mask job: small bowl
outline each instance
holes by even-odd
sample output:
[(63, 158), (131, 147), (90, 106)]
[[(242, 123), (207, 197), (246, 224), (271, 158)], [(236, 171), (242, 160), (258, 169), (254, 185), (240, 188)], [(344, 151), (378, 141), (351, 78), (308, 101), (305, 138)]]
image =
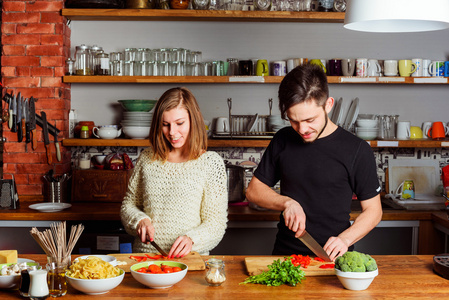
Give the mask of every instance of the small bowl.
[(120, 269), (120, 274), (115, 277), (104, 279), (80, 279), (71, 277), (66, 275), (67, 280), (72, 287), (84, 293), (89, 295), (93, 295), (104, 294), (115, 288), (122, 282), (126, 272), (122, 269)]
[[(153, 261), (147, 262), (139, 263), (132, 265), (130, 269), (131, 273), (135, 280), (148, 287), (156, 289), (161, 289), (168, 288), (179, 282), (184, 278), (187, 273), (188, 269), (187, 265), (179, 262), (171, 261)], [(142, 273), (135, 271), (143, 267), (147, 267), (152, 264), (156, 264), (158, 265), (162, 264), (174, 267), (176, 266), (181, 268), (182, 270), (178, 272), (160, 274)]]
[(109, 262), (111, 265), (116, 266), (117, 266), (117, 260), (114, 256), (108, 255), (101, 255), (91, 254), (93, 255), (88, 255), (77, 257), (74, 261), (75, 264), (79, 259), (86, 259), (89, 257), (97, 257), (103, 260), (104, 261)]
[(377, 126), (378, 122), (377, 120), (367, 119), (357, 119), (356, 124), (358, 127), (363, 128), (375, 128)]
[(141, 112), (148, 112), (152, 110), (155, 105), (157, 101), (158, 100), (139, 100), (130, 99), (128, 100), (118, 100), (118, 101), (126, 111)]
[(130, 126), (124, 126), (122, 129), (126, 136), (132, 139), (144, 139), (149, 137), (149, 135), (150, 127)]
[(335, 268), (336, 275), (344, 287), (349, 290), (364, 290), (368, 288), (374, 279), (378, 274), (378, 268), (374, 271), (366, 272), (344, 272)]
[(103, 164), (106, 157), (106, 155), (95, 155), (94, 157), (97, 163), (101, 165)]

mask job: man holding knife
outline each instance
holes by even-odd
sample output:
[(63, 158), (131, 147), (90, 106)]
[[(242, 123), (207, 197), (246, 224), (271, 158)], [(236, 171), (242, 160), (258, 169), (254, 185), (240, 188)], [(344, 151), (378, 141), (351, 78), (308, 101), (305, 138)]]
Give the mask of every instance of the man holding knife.
[[(267, 148), (257, 169), (248, 187), (246, 195), (248, 200), (262, 207), (281, 211), (273, 255), (313, 254), (298, 238), (303, 236), (306, 230), (324, 249), (331, 260), (353, 249), (353, 245), (371, 231), (381, 221), (382, 211), (379, 193), (381, 189), (378, 180), (373, 152), (367, 143), (332, 122), (327, 116), (334, 104), (334, 99), (329, 96), (327, 79), (321, 68), (314, 65), (304, 65), (296, 68), (286, 75), (279, 88), (279, 107), (283, 118), (289, 120), (291, 125), (278, 131)], [(351, 226), (349, 220), (353, 193), (361, 203), (362, 211)], [(271, 187), (280, 181), (281, 194), (277, 194)]]

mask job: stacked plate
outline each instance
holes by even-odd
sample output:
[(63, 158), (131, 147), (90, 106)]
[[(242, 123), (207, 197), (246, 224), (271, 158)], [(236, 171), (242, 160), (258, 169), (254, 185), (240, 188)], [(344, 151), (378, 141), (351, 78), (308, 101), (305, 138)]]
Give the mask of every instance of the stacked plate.
[(371, 140), (375, 139), (378, 135), (378, 121), (374, 114), (373, 117), (365, 116), (367, 117), (359, 116), (359, 117), (356, 122), (356, 135), (361, 138), (365, 140)]
[(153, 112), (133, 112), (123, 111), (123, 118), (121, 123), (124, 132), (126, 136), (130, 138), (141, 139), (147, 138), (149, 135), (149, 131), (152, 120)]

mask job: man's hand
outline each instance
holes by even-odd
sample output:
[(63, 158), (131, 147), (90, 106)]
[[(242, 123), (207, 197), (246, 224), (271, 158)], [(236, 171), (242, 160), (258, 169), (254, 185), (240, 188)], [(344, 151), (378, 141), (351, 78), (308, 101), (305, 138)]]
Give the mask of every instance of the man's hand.
[(286, 226), (295, 233), (295, 237), (298, 238), (301, 236), (306, 228), (306, 217), (304, 211), (299, 203), (292, 199), (286, 203), (286, 207), (283, 212), (285, 223)]
[(331, 236), (326, 243), (323, 248), (329, 256), (329, 257), (333, 262), (339, 256), (340, 256), (347, 252), (349, 246), (342, 238)]
[(154, 239), (154, 235), (155, 231), (153, 226), (150, 220), (146, 218), (140, 221), (137, 226), (137, 233), (139, 236), (143, 244), (144, 243), (149, 244), (149, 241), (153, 241)]

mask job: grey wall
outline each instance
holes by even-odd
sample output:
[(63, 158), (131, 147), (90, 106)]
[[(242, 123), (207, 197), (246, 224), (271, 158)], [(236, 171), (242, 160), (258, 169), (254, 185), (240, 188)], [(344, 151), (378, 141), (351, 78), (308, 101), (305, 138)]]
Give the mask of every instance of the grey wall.
[[(417, 57), (435, 60), (449, 60), (448, 30), (424, 33), (384, 34), (356, 32), (344, 29), (342, 24), (296, 23), (228, 22), (146, 22), (124, 21), (72, 21), (72, 57), (76, 46), (82, 44), (102, 46), (105, 52), (123, 51), (127, 47), (146, 47), (153, 48), (178, 47), (203, 51), (203, 60), (224, 60), (229, 57), (241, 59), (264, 58), (271, 61), (299, 57), (327, 59), (336, 58), (354, 58), (361, 57), (381, 59), (409, 59)], [(330, 89), (332, 97), (344, 98), (344, 107), (348, 108), (351, 98), (360, 97), (360, 113), (399, 114), (401, 120), (411, 120), (413, 125), (419, 125), (424, 121), (432, 120), (449, 121), (447, 116), (448, 100), (448, 87), (444, 85), (379, 85), (331, 84)], [(78, 120), (93, 120), (98, 125), (119, 122), (116, 100), (134, 98), (157, 99), (166, 89), (180, 84), (72, 84), (72, 107), (78, 111)], [(226, 99), (230, 96), (233, 100), (233, 114), (268, 113), (268, 98), (276, 99), (278, 84), (185, 84), (197, 97), (205, 118), (209, 120), (222, 115), (227, 116), (228, 112)]]

